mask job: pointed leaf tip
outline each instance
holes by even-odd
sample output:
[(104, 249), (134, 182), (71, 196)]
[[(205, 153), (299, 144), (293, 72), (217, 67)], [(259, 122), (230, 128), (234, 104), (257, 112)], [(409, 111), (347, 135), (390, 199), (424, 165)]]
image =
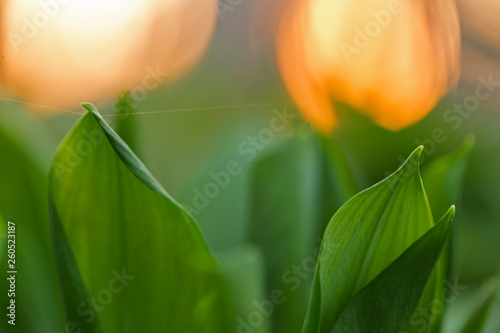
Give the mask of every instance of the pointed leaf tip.
[(388, 179), (393, 179), (391, 181), (398, 180), (400, 175), (403, 174), (407, 176), (412, 175), (418, 175), (420, 178), (420, 160), (421, 154), (424, 148), (422, 145), (417, 147), (404, 162)]
[(402, 169), (408, 166), (413, 166), (414, 164), (418, 167), (420, 164), (420, 160), (421, 154), (424, 148), (425, 147), (421, 145), (414, 150), (406, 160), (401, 167), (401, 169)]
[(93, 104), (85, 102), (80, 104), (82, 105), (81, 106), (87, 110), (87, 111), (95, 116), (100, 118), (101, 116), (99, 112), (96, 107)]
[(416, 159), (420, 160), (420, 157), (422, 152), (424, 148), (424, 146), (422, 145), (420, 145), (411, 153), (408, 159), (408, 160), (412, 159)]
[(85, 103), (81, 103), (81, 106), (87, 110), (87, 111), (91, 112), (96, 109), (94, 105), (90, 103), (84, 102)]
[(449, 220), (450, 222), (453, 221), (455, 214), (456, 209), (455, 205), (452, 205), (445, 214), (441, 220)]

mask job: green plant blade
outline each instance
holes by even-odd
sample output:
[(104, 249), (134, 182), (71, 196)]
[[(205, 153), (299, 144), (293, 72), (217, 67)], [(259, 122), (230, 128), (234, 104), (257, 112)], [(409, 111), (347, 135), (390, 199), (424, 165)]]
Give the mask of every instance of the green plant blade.
[(498, 292), (497, 288), (498, 280), (494, 278), (489, 279), (491, 280), (486, 281), (477, 293), (480, 297), (479, 301), (468, 315), (467, 319), (464, 324), (460, 332), (463, 333), (478, 333), (483, 332), (489, 319), (491, 315), (494, 303), (498, 298)]
[[(16, 329), (21, 332), (48, 331), (64, 331), (64, 322), (63, 309), (57, 282), (56, 270), (52, 258), (47, 207), (46, 203), (47, 187), (46, 171), (51, 161), (45, 157), (55, 145), (49, 138), (49, 134), (42, 130), (41, 124), (14, 105), (6, 105), (2, 103), (0, 107), (0, 209), (3, 217), (2, 224), (12, 220), (16, 225), (16, 263), (18, 267), (16, 298)], [(8, 333), (13, 327), (3, 319), (0, 323), (0, 331)], [(0, 304), (8, 304), (7, 290), (1, 285), (3, 291), (0, 296)], [(1, 262), (0, 269), (4, 274), (7, 270), (7, 262)], [(0, 313), (5, 320), (7, 310), (5, 305)], [(0, 251), (6, 253), (6, 248), (2, 246)]]
[(439, 223), (413, 244), (399, 257), (371, 282), (357, 294), (344, 310), (332, 329), (331, 333), (351, 333), (372, 332), (376, 333), (403, 332), (410, 324), (410, 318), (415, 311), (424, 292), (426, 285), (437, 262), (449, 233), (455, 210), (452, 206)]
[(137, 134), (136, 136), (137, 129), (136, 116), (133, 114), (137, 111), (135, 107), (136, 102), (133, 99), (129, 91), (127, 91), (121, 95), (117, 101), (115, 107), (116, 132), (119, 136), (128, 146), (131, 150), (135, 150), (137, 143)]
[[(475, 142), (474, 136), (468, 135), (461, 147), (454, 152), (432, 161), (423, 168), (422, 176), (423, 180), (432, 210), (435, 216), (439, 216), (453, 203), (459, 204), (460, 202), (463, 184), (470, 154)], [(456, 252), (457, 242), (458, 224), (455, 223), (451, 233), (450, 241), (444, 251), (443, 259), (441, 259), (449, 274), (448, 278), (453, 279), (456, 275), (455, 268), (457, 264)]]
[(258, 162), (253, 172), (252, 214), (249, 229), (249, 240), (259, 245), (264, 254), (267, 276), (267, 293), (271, 294), (274, 290), (279, 290), (287, 301), (276, 305), (271, 317), (273, 324), (273, 332), (296, 332), (300, 330), (307, 304), (308, 291), (315, 267), (303, 267), (314, 255), (314, 239), (319, 236), (320, 226), (318, 213), (321, 189), (318, 177), (318, 153), (309, 128), (300, 137), (289, 140)]
[(461, 195), (468, 162), (470, 154), (475, 144), (475, 137), (469, 134), (465, 139), (460, 148), (450, 154), (438, 158), (424, 165), (422, 172), (422, 177), (432, 210), (435, 217), (443, 215), (451, 204), (459, 202)]
[[(441, 216), (449, 206), (455, 203), (460, 204), (462, 189), (470, 153), (474, 145), (475, 140), (473, 136), (468, 136), (465, 140), (461, 147), (452, 153), (439, 158), (428, 163), (423, 167), (422, 177), (429, 200), (430, 205), (435, 217)], [(428, 286), (425, 294), (421, 301), (421, 312), (428, 311), (431, 315), (432, 320), (426, 320), (426, 330), (423, 332), (434, 333), (440, 332), (440, 329), (444, 313), (443, 309), (432, 306), (435, 299), (440, 299), (442, 291), (445, 287), (444, 283), (445, 279), (452, 281), (457, 280), (456, 266), (457, 268), (457, 253), (458, 223), (454, 223), (451, 232), (450, 238), (446, 245)], [(422, 331), (422, 326), (410, 328), (410, 332), (418, 333)]]
[[(232, 249), (216, 253), (216, 258), (222, 267), (222, 271), (231, 289), (231, 297), (236, 307), (237, 311), (234, 329), (228, 332), (241, 332), (250, 331), (254, 333), (267, 333), (272, 332), (269, 318), (279, 305), (273, 303), (276, 299), (275, 294), (270, 294), (266, 291), (265, 284), (264, 263), (261, 251), (255, 246), (246, 244)], [(284, 298), (280, 297), (279, 302)]]
[[(337, 211), (327, 227), (321, 247), (319, 259), (322, 263), (316, 267), (314, 287), (310, 297), (309, 308), (303, 328), (303, 332), (318, 332), (313, 328), (319, 326), (311, 318), (319, 319), (320, 332), (328, 332), (344, 308), (355, 295), (407, 249), (414, 242), (430, 229), (434, 224), (419, 172), (419, 159), (423, 147), (418, 147), (404, 164), (393, 174), (379, 183), (353, 197)], [(320, 311), (319, 317), (310, 310), (315, 307), (319, 307)], [(319, 301), (321, 306), (314, 304)]]
[(302, 328), (302, 332), (311, 333), (321, 333), (322, 315), (322, 311), (321, 307), (322, 303), (322, 294), (320, 278), (321, 264), (321, 259), (317, 263), (312, 285), (308, 306), (304, 323)]
[[(49, 203), (51, 226), (51, 230), (53, 241), (53, 248), (60, 286), (63, 296), (63, 303), (68, 327), (92, 333), (102, 332), (102, 328), (100, 323), (99, 318), (96, 314), (96, 309), (92, 303), (88, 301), (91, 297), (82, 279), (70, 246), (57, 212), (49, 195)], [(85, 309), (85, 301), (86, 299), (88, 309)], [(87, 318), (87, 313), (92, 317)]]
[(68, 320), (85, 323), (86, 332), (128, 332), (224, 332), (234, 320), (226, 285), (195, 221), (171, 198), (140, 161), (90, 104), (82, 104), (88, 111), (63, 141), (55, 157), (49, 175), (49, 191), (52, 214), (51, 221), (54, 249)]
[(322, 163), (322, 196), (323, 194), (321, 211), (322, 231), (324, 231), (330, 219), (339, 207), (340, 207), (356, 194), (360, 191), (353, 169), (345, 153), (343, 148), (335, 137), (326, 136), (318, 133), (316, 137), (321, 151)]

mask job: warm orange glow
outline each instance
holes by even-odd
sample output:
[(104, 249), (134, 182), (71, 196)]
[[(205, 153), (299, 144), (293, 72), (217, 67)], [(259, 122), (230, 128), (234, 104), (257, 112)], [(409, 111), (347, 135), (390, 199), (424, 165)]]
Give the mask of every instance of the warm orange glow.
[(335, 126), (336, 120), (332, 108), (331, 99), (347, 103), (357, 108), (388, 129), (397, 130), (416, 122), (425, 116), (458, 80), (460, 39), (459, 24), (454, 0), (431, 1), (381, 0), (336, 1), (326, 0), (296, 0), (290, 5), (282, 22), (278, 36), (277, 48), (280, 66), (287, 87), (306, 117), (320, 130), (329, 131)]
[(5, 8), (2, 71), (3, 84), (12, 93), (35, 103), (56, 107), (73, 107), (84, 101), (96, 102), (115, 97), (123, 90), (138, 87), (142, 93), (184, 73), (200, 58), (210, 39), (215, 23), (216, 14), (214, 0), (171, 0), (167, 1), (153, 0), (8, 0)]
[(496, 49), (500, 49), (500, 36), (498, 32), (500, 28), (500, 22), (499, 18), (500, 8), (500, 2), (496, 0), (458, 0), (457, 2), (461, 23), (465, 34)]

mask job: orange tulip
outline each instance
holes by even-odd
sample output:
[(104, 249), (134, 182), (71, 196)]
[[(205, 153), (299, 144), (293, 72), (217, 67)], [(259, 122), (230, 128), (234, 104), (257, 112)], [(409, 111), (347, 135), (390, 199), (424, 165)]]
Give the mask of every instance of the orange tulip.
[(456, 7), (453, 0), (430, 1), (384, 0), (296, 0), (289, 5), (280, 26), (277, 39), (277, 49), (279, 65), (287, 88), (306, 118), (319, 129), (328, 132), (338, 123), (330, 100), (350, 104), (372, 118), (378, 124), (392, 130), (397, 130), (417, 122), (429, 112), (449, 89), (455, 85), (458, 79), (460, 56), (460, 31)]
[(13, 94), (24, 98), (33, 103), (62, 108), (77, 106), (84, 101), (97, 102), (116, 97), (124, 90), (131, 89), (131, 94), (141, 99), (152, 89), (183, 74), (199, 60), (209, 42), (217, 17), (215, 0), (106, 0), (5, 0), (2, 44), (2, 84)]

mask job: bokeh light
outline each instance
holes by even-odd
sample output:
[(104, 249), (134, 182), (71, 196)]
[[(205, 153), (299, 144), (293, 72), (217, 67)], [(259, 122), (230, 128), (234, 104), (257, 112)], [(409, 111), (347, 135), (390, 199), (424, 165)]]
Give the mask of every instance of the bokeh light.
[(435, 2), (427, 1), (358, 1), (299, 0), (291, 2), (278, 34), (278, 55), (284, 79), (292, 95), (306, 116), (320, 129), (328, 132), (337, 122), (332, 110), (330, 99), (347, 103), (366, 113), (379, 124), (394, 131), (414, 123), (426, 115), (446, 92), (457, 82), (459, 69), (460, 32), (456, 6), (452, 0)]
[(148, 0), (76, 1), (54, 0), (43, 2), (28, 0), (13, 0), (6, 3), (4, 28), (6, 37), (3, 47), (2, 71), (3, 83), (8, 91), (31, 102), (56, 107), (74, 107), (83, 101), (98, 102), (102, 100), (114, 98), (122, 91), (144, 83), (153, 76), (151, 86), (179, 77), (196, 63), (203, 53), (210, 39), (214, 26), (216, 14), (214, 2), (210, 0), (195, 4), (194, 1), (164, 1)]

